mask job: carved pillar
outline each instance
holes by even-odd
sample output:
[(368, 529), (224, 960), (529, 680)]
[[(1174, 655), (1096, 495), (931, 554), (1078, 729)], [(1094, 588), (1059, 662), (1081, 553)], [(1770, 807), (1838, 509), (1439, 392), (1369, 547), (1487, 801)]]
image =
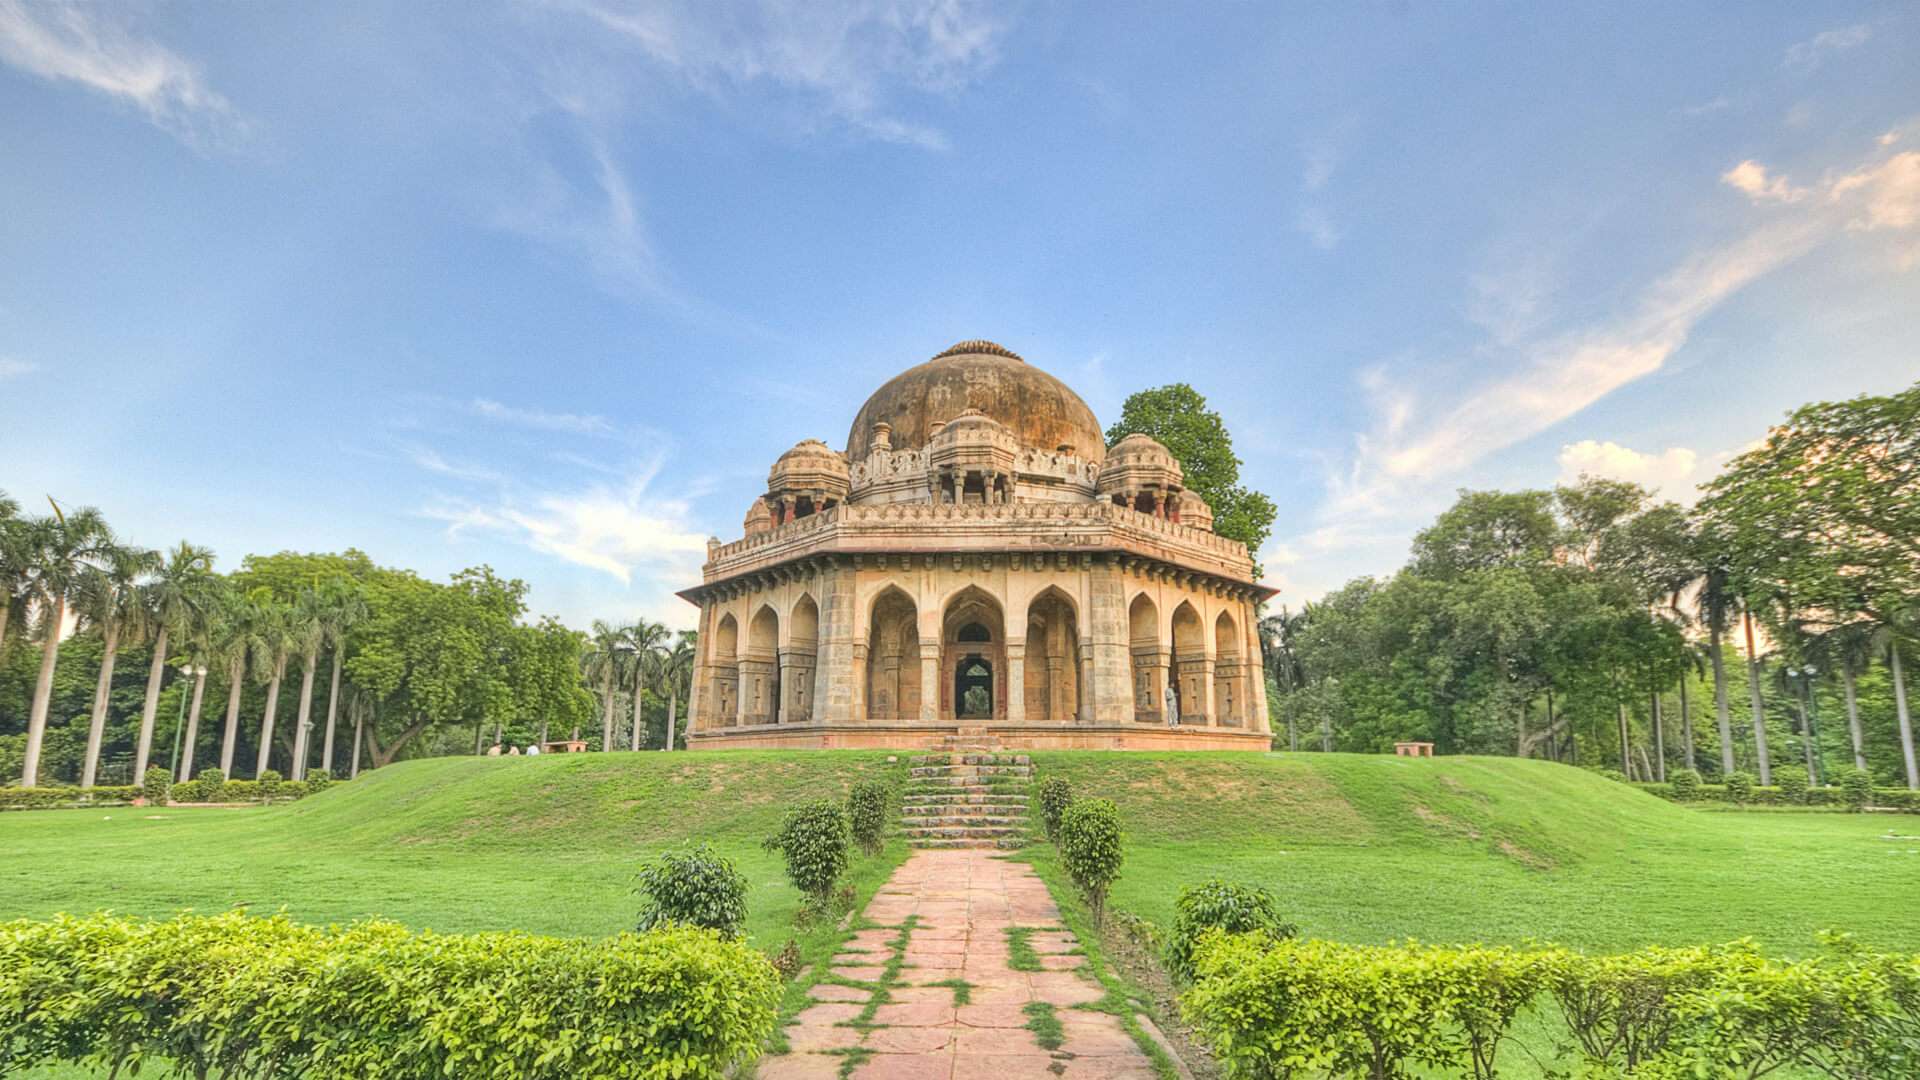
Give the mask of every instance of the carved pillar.
[(921, 699), (919, 716), (922, 722), (935, 723), (941, 719), (940, 711), (946, 688), (943, 686), (940, 669), (941, 645), (938, 640), (930, 642), (923, 639), (920, 643), (921, 663)]
[[(1247, 705), (1244, 711), (1249, 729), (1270, 734), (1271, 728), (1263, 667), (1259, 663), (1249, 662), (1247, 666), (1249, 687)], [(1242, 603), (1240, 611), (1246, 639), (1243, 649), (1249, 658), (1260, 657), (1257, 624), (1252, 603)]]
[(1026, 689), (1024, 640), (1009, 640), (1005, 645), (1007, 690), (1006, 698), (1005, 719), (1012, 724), (1026, 723), (1027, 719), (1026, 708)]
[(1084, 712), (1091, 722), (1102, 724), (1123, 724), (1134, 716), (1131, 667), (1128, 652), (1129, 631), (1123, 578), (1117, 562), (1096, 562), (1090, 571), (1086, 635), (1082, 639), (1084, 685), (1088, 687), (1091, 700)]

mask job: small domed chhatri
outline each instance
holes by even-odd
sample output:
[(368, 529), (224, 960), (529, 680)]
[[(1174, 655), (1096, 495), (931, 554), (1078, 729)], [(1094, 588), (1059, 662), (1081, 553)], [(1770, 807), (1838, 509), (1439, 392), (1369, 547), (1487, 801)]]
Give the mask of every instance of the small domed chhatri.
[(957, 744), (1041, 748), (1267, 749), (1269, 728), (1255, 627), (1256, 605), (1272, 592), (1254, 582), (1247, 548), (1212, 532), (1212, 512), (1185, 484), (1181, 466), (1161, 443), (1136, 433), (1108, 448), (1092, 410), (1069, 388), (1002, 345), (970, 339), (883, 383), (856, 414), (844, 453), (809, 437), (779, 457), (745, 516), (742, 540), (710, 543), (701, 584), (680, 594), (700, 608), (700, 633), (689, 738), (698, 747), (934, 747)]

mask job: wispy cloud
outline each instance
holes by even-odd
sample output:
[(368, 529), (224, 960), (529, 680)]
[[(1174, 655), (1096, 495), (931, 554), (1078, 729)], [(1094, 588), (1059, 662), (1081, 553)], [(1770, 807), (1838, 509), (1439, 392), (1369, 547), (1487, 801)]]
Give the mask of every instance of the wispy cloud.
[(475, 415), (487, 419), (538, 430), (570, 432), (575, 434), (605, 436), (615, 434), (614, 425), (604, 417), (600, 415), (553, 412), (533, 407), (507, 405), (491, 399), (477, 398), (470, 403), (470, 411)]
[(1871, 39), (1871, 27), (1866, 24), (1857, 24), (1822, 32), (1807, 40), (1794, 44), (1787, 50), (1783, 59), (1783, 66), (1791, 70), (1811, 73), (1833, 55), (1855, 48)]
[(433, 449), (422, 446), (407, 446), (402, 449), (408, 460), (416, 466), (434, 474), (468, 481), (498, 483), (505, 479), (504, 475), (497, 471), (479, 466), (452, 462)]
[(421, 510), (426, 517), (446, 523), (450, 538), (469, 532), (490, 533), (569, 563), (603, 573), (630, 587), (639, 578), (667, 585), (695, 580), (706, 550), (706, 534), (694, 525), (690, 507), (684, 500), (657, 496), (651, 492), (658, 464), (635, 471), (619, 483), (486, 501), (439, 498)]
[(1373, 401), (1375, 424), (1357, 443), (1351, 465), (1332, 476), (1323, 515), (1331, 526), (1401, 512), (1411, 491), (1445, 490), (1438, 482), (1461, 473), (1489, 455), (1545, 431), (1621, 388), (1660, 371), (1708, 314), (1749, 285), (1846, 233), (1882, 233), (1892, 238), (1896, 264), (1905, 270), (1920, 260), (1920, 151), (1889, 155), (1809, 185), (1797, 186), (1758, 162), (1743, 162), (1720, 177), (1725, 185), (1744, 194), (1766, 213), (1737, 239), (1687, 258), (1641, 289), (1619, 314), (1570, 329), (1549, 330), (1523, 273), (1518, 301), (1480, 319), (1491, 335), (1469, 354), (1440, 364), (1447, 371), (1486, 367), (1505, 368), (1507, 373), (1459, 391), (1431, 388), (1423, 395), (1411, 379), (1376, 370), (1361, 380)]
[(895, 100), (901, 90), (930, 94), (953, 92), (977, 80), (994, 65), (1009, 23), (976, 0), (768, 0), (736, 5), (558, 0), (561, 5), (584, 14), (702, 90), (717, 93), (759, 83), (801, 96), (834, 121), (873, 139), (941, 151), (948, 147), (947, 137), (935, 127), (900, 118)]
[(11, 358), (0, 357), (0, 380), (24, 377), (39, 370), (39, 365), (29, 362)]
[(80, 4), (49, 2), (29, 4), (16, 0), (0, 0), (0, 61), (49, 80), (74, 82), (136, 107), (152, 123), (198, 148), (214, 148), (232, 144), (246, 134), (246, 124), (225, 98), (207, 85), (198, 67), (160, 44), (139, 38), (108, 19), (97, 17), (104, 9)]
[(1311, 206), (1302, 208), (1296, 216), (1295, 226), (1317, 248), (1324, 251), (1331, 250), (1338, 246), (1342, 233), (1324, 210), (1318, 207)]

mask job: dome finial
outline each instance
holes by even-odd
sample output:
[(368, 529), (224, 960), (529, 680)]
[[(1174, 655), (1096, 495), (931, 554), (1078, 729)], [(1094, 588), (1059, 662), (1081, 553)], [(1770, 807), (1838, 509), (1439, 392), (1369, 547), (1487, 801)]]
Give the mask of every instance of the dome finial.
[(1024, 359), (1011, 350), (997, 343), (981, 339), (971, 339), (957, 343), (937, 354), (933, 359), (964, 355), (990, 355), (1003, 357), (1024, 363)]

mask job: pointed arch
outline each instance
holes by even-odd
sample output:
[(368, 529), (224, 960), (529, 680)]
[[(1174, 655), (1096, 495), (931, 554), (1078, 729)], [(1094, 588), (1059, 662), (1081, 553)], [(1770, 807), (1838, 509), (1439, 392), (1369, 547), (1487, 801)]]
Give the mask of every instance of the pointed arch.
[(778, 722), (780, 709), (779, 618), (771, 604), (762, 603), (748, 623), (746, 650), (739, 664), (740, 676), (741, 714), (744, 722), (750, 724), (764, 724)]
[(866, 694), (868, 717), (875, 720), (894, 721), (918, 718), (922, 696), (918, 608), (911, 596), (897, 585), (889, 584), (874, 597), (868, 611)]
[(1028, 720), (1055, 723), (1072, 723), (1077, 717), (1082, 696), (1079, 657), (1079, 634), (1077, 606), (1065, 591), (1051, 584), (1030, 600), (1026, 615), (1023, 685), (1013, 690), (1024, 695), (1025, 716)]
[(1174, 610), (1171, 622), (1174, 686), (1177, 699), (1177, 714), (1182, 724), (1206, 724), (1208, 717), (1208, 703), (1212, 690), (1204, 626), (1198, 612), (1190, 601), (1183, 600)]
[(1007, 695), (1005, 654), (1006, 620), (1003, 602), (980, 586), (970, 584), (953, 593), (942, 606), (941, 715), (958, 719), (1004, 719)]
[(1158, 606), (1150, 595), (1144, 591), (1137, 594), (1129, 604), (1128, 619), (1135, 720), (1144, 723), (1168, 723), (1169, 672), (1166, 646), (1161, 639)]
[(788, 645), (780, 651), (780, 667), (779, 684), (782, 689), (780, 723), (803, 723), (812, 720), (815, 675), (817, 668), (818, 630), (819, 617), (818, 606), (810, 593), (803, 592), (790, 610), (788, 620)]
[(1246, 725), (1254, 689), (1249, 683), (1248, 674), (1250, 670), (1243, 657), (1244, 637), (1230, 610), (1222, 610), (1215, 621), (1213, 709), (1220, 725), (1237, 727)]
[(711, 704), (712, 716), (706, 723), (716, 727), (732, 726), (738, 723), (738, 653), (739, 627), (734, 615), (728, 612), (722, 614), (716, 622), (710, 650), (708, 700)]

